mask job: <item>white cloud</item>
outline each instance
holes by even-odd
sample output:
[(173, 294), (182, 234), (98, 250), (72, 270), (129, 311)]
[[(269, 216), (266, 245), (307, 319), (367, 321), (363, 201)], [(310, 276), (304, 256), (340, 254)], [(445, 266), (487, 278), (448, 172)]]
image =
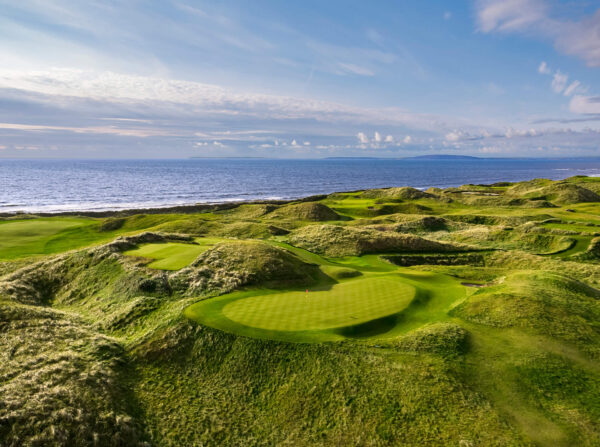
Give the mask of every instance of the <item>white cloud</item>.
[(479, 0), (477, 6), (477, 17), (479, 29), (484, 32), (499, 31), (509, 31), (520, 30), (543, 19), (546, 13), (546, 8), (544, 2), (540, 0)]
[(558, 49), (570, 55), (574, 55), (579, 57), (586, 61), (589, 66), (600, 67), (600, 9), (598, 9), (593, 16), (578, 22), (562, 22), (558, 31), (555, 44)]
[(566, 85), (568, 80), (568, 76), (564, 74), (557, 70), (554, 74), (553, 77), (551, 85), (554, 92), (559, 93), (561, 93), (564, 89)]
[(351, 74), (363, 76), (373, 76), (376, 74), (371, 69), (351, 63), (339, 62), (338, 65), (344, 72)]
[(166, 129), (144, 128), (121, 128), (110, 126), (81, 126), (83, 127), (69, 126), (37, 125), (14, 123), (0, 123), (0, 129), (15, 130), (30, 132), (43, 132), (64, 131), (85, 134), (95, 134), (114, 135), (130, 137), (137, 137), (141, 138), (161, 136), (183, 136), (181, 132)]
[(371, 41), (379, 45), (383, 45), (384, 40), (383, 36), (376, 30), (371, 28), (366, 31), (366, 37)]
[[(134, 109), (145, 115), (150, 111), (158, 116), (172, 116), (183, 115), (196, 118), (203, 113), (226, 117), (250, 116), (255, 119), (316, 119), (321, 122), (382, 124), (391, 125), (405, 125), (413, 128), (431, 130), (439, 129), (448, 118), (430, 115), (411, 113), (399, 108), (371, 109), (331, 102), (294, 97), (235, 92), (215, 85), (194, 82), (100, 71), (65, 69), (51, 69), (43, 71), (14, 71), (0, 68), (0, 89), (19, 92), (18, 96), (23, 97), (27, 94), (35, 95), (34, 101), (67, 108), (75, 102), (88, 100), (108, 102), (129, 112)], [(451, 117), (454, 122), (460, 118)]]
[(534, 129), (518, 129), (508, 128), (505, 132), (504, 136), (507, 138), (522, 137), (531, 137), (538, 136), (538, 132)]
[(365, 144), (369, 143), (369, 140), (365, 133), (361, 132), (357, 132), (357, 137), (359, 141), (361, 144)]
[(410, 144), (412, 141), (412, 137), (409, 135), (408, 135), (403, 139), (403, 143), (408, 144)]
[(600, 114), (600, 97), (592, 97), (588, 96), (574, 95), (569, 104), (569, 110), (574, 113), (581, 114)]
[(581, 84), (578, 80), (574, 80), (564, 91), (564, 95), (566, 96), (570, 96), (575, 93), (578, 88), (579, 88)]
[[(562, 92), (564, 96), (570, 96), (577, 92), (584, 92), (588, 89), (581, 88), (581, 83), (577, 80), (572, 81), (567, 87), (568, 79), (568, 75), (564, 74), (558, 70), (554, 73), (551, 85), (554, 92), (559, 94)], [(547, 66), (546, 62), (542, 62), (538, 68), (538, 72), (545, 75), (551, 74), (551, 69)]]
[(586, 16), (579, 20), (570, 20), (553, 13), (547, 0), (477, 0), (476, 5), (477, 22), (479, 30), (483, 32), (525, 32), (538, 35), (552, 40), (556, 48), (563, 53), (576, 56), (584, 60), (590, 66), (600, 66), (600, 8), (592, 16)]
[(382, 138), (379, 132), (376, 131), (374, 134), (374, 141), (378, 143), (382, 141)]
[(454, 142), (458, 141), (463, 138), (464, 134), (463, 132), (455, 130), (455, 131), (450, 132), (445, 135), (445, 140), (450, 142)]
[(541, 74), (543, 74), (547, 75), (551, 73), (551, 71), (547, 65), (548, 64), (544, 61), (542, 61), (539, 66), (538, 68), (538, 72)]

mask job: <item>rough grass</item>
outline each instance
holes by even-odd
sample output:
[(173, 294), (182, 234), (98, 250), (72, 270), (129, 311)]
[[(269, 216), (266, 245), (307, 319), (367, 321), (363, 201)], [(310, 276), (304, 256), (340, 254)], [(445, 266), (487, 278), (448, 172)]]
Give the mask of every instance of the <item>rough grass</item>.
[(316, 202), (303, 202), (301, 203), (284, 206), (272, 212), (269, 216), (270, 218), (291, 219), (303, 221), (328, 221), (339, 220), (340, 216), (326, 205)]
[(368, 253), (403, 252), (421, 252), (458, 251), (465, 249), (459, 246), (425, 239), (414, 235), (391, 232), (379, 231), (371, 229), (328, 225), (309, 226), (296, 230), (290, 234), (289, 241), (295, 245), (314, 252), (336, 257), (367, 254)]
[(132, 393), (123, 383), (123, 349), (114, 341), (91, 330), (75, 318), (49, 309), (0, 303), (0, 340), (2, 347), (0, 351), (0, 440), (3, 446), (44, 445), (84, 446), (89, 445), (147, 445), (141, 423), (133, 416)]

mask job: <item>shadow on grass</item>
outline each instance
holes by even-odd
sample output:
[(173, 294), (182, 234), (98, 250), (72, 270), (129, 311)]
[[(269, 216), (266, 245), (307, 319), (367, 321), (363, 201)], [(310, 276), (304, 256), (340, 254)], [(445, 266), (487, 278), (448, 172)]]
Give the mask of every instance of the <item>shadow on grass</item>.
[(348, 338), (365, 338), (380, 335), (388, 332), (394, 328), (399, 320), (399, 313), (370, 321), (356, 325), (343, 327), (334, 331), (338, 334)]
[(412, 314), (422, 308), (429, 300), (431, 296), (427, 291), (417, 289), (415, 296), (407, 308), (398, 313), (355, 325), (342, 327), (334, 330), (333, 332), (348, 338), (367, 338), (382, 335), (395, 329), (407, 321), (409, 321)]

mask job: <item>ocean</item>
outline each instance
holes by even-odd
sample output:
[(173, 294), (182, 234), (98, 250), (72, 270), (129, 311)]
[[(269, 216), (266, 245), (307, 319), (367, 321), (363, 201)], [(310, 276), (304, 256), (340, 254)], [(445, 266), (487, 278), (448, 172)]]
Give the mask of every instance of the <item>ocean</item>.
[(536, 178), (560, 179), (576, 175), (600, 176), (600, 158), (594, 159), (327, 159), (301, 160), (266, 159), (95, 160), (49, 160), (0, 159), (0, 212), (42, 212), (93, 211), (157, 207), (201, 203), (213, 203), (259, 199), (293, 199), (312, 195), (379, 187), (410, 186), (421, 189), (432, 187), (448, 187), (471, 183), (475, 184), (526, 180)]

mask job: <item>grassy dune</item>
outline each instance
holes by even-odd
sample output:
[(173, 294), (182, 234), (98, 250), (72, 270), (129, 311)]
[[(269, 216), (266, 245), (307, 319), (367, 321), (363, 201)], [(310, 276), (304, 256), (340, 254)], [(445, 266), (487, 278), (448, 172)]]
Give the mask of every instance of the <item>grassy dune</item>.
[(123, 445), (158, 446), (202, 445), (385, 446), (600, 446), (600, 207), (600, 178), (575, 177), (559, 182), (541, 179), (513, 184), (473, 185), (422, 192), (408, 187), (334, 194), (313, 202), (246, 204), (220, 211), (186, 214), (117, 215), (106, 218), (18, 216), (0, 222), (0, 445), (109, 446)]

